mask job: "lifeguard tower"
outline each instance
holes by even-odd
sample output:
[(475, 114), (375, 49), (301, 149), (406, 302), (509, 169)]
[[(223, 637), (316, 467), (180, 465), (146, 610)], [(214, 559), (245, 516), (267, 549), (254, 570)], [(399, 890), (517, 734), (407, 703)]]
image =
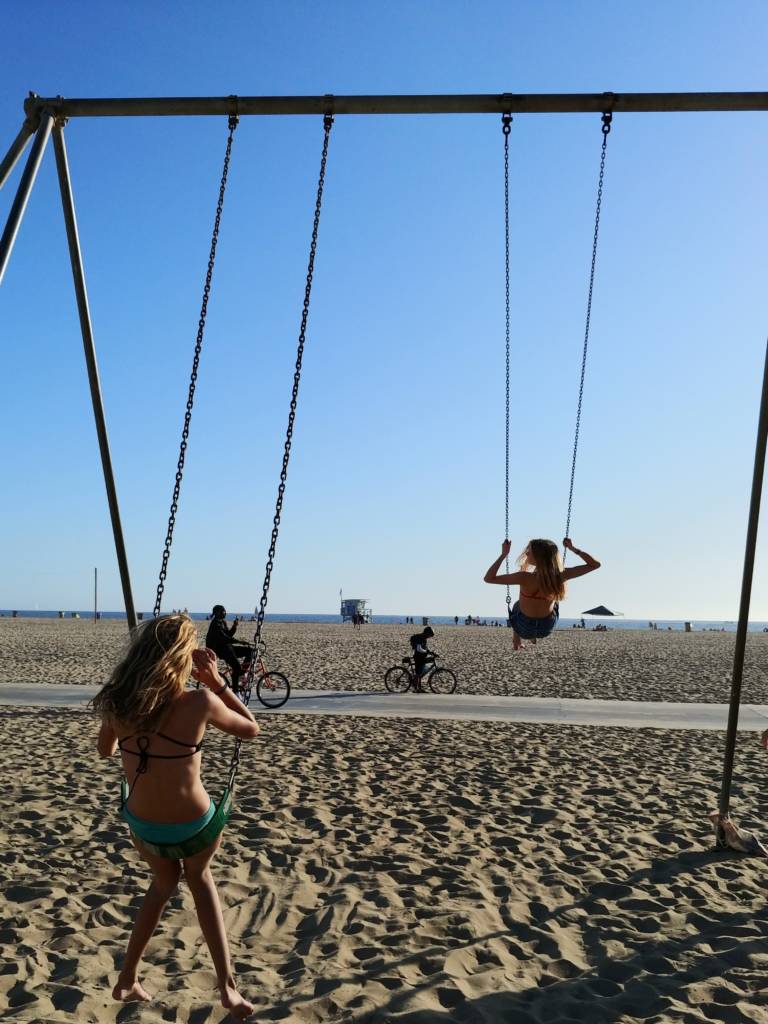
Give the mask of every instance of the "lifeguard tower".
[(342, 597), (340, 611), (342, 622), (353, 621), (356, 614), (362, 616), (364, 622), (369, 623), (372, 617), (372, 611), (367, 605), (367, 599), (345, 598)]

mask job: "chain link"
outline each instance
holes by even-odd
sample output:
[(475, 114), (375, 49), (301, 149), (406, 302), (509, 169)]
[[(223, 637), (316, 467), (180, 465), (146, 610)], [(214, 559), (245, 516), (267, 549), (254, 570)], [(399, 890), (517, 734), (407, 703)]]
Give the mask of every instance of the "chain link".
[[(607, 141), (611, 128), (612, 112), (603, 112), (601, 125), (602, 141), (596, 204), (596, 209), (593, 239), (583, 349), (572, 460), (566, 522), (564, 537), (569, 537), (571, 520), (575, 474), (580, 428), (591, 317), (592, 304), (597, 252), (605, 166)], [(567, 549), (563, 548), (563, 564), (567, 554)]]
[[(510, 228), (509, 205), (509, 137), (511, 129), (512, 115), (506, 112), (502, 117), (502, 129), (504, 141), (504, 198), (505, 220), (505, 330), (506, 352), (505, 433), (505, 539), (509, 539), (509, 475), (510, 453)], [(510, 587), (506, 586), (506, 605), (511, 605)], [(507, 555), (505, 567), (509, 574), (509, 557)]]
[(227, 142), (213, 230), (195, 346), (175, 480), (153, 614), (155, 618), (159, 616), (166, 578), (181, 487), (200, 358), (203, 340), (221, 219), (229, 169), (234, 133), (238, 123), (238, 116), (234, 114), (229, 117)]
[[(272, 530), (261, 597), (257, 611), (257, 620), (253, 643), (258, 650), (262, 641), (261, 636), (265, 615), (279, 532), (298, 398), (309, 311), (325, 176), (331, 128), (333, 124), (333, 116), (328, 112), (323, 121), (324, 135), (305, 290), (288, 420)], [(255, 672), (256, 658), (252, 657), (246, 677), (243, 700), (246, 705), (250, 702)], [(239, 765), (241, 740), (238, 738), (230, 769), (229, 786), (233, 786)]]

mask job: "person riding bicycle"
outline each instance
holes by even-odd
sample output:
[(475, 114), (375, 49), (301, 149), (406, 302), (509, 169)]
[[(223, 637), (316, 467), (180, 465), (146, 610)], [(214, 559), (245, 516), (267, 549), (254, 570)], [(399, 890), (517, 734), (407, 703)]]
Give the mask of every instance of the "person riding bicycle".
[(231, 672), (232, 686), (233, 691), (238, 694), (240, 677), (245, 670), (241, 665), (240, 659), (247, 658), (250, 662), (251, 646), (233, 643), (233, 639), (240, 620), (236, 616), (230, 627), (226, 622), (226, 610), (223, 605), (217, 604), (212, 608), (212, 616), (206, 637), (206, 646), (228, 665)]
[(426, 626), (422, 632), (411, 636), (409, 642), (413, 651), (413, 657), (415, 672), (414, 688), (416, 692), (422, 692), (421, 679), (429, 670), (435, 659), (435, 654), (427, 647), (427, 640), (434, 636), (434, 632), (430, 626)]

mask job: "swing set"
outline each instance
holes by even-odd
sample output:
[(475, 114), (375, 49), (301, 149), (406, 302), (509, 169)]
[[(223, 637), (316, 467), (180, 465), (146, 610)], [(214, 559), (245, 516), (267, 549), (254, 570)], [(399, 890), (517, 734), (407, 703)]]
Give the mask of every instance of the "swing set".
[[(509, 141), (513, 115), (548, 113), (600, 113), (602, 140), (582, 357), (565, 532), (569, 536), (592, 307), (607, 143), (614, 113), (768, 111), (768, 92), (672, 93), (603, 93), (587, 94), (494, 94), (365, 96), (78, 99), (43, 98), (31, 92), (24, 104), (25, 119), (19, 132), (0, 164), (0, 189), (33, 139), (0, 241), (0, 285), (48, 142), (52, 136), (95, 423), (128, 625), (132, 631), (137, 623), (112, 465), (64, 135), (65, 123), (71, 118), (157, 116), (227, 116), (228, 131), (174, 485), (153, 614), (160, 614), (177, 512), (234, 135), (241, 116), (313, 115), (322, 117), (323, 139), (307, 272), (285, 442), (263, 584), (257, 613), (254, 643), (260, 645), (279, 532), (301, 376), (331, 128), (337, 115), (494, 114), (501, 117), (504, 164), (506, 415), (505, 470), (505, 537), (509, 532), (510, 391), (510, 278)], [(735, 649), (725, 755), (718, 814), (721, 821), (728, 818), (760, 504), (768, 434), (768, 349), (767, 345), (761, 397)], [(238, 738), (217, 813), (203, 832), (178, 847), (153, 847), (160, 856), (183, 857), (209, 845), (223, 829), (230, 814), (242, 743)], [(247, 674), (244, 701), (250, 698), (254, 675), (252, 667)], [(718, 824), (718, 845), (725, 845), (723, 827)]]

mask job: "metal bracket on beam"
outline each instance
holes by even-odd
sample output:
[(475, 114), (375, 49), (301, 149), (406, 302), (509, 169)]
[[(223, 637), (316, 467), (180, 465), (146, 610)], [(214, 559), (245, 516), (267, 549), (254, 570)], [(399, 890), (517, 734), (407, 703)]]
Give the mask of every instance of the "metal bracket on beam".
[(47, 99), (40, 97), (37, 93), (30, 91), (24, 102), (23, 106), (26, 118), (33, 125), (35, 132), (39, 124), (40, 116), (46, 110), (55, 115), (57, 110), (65, 102), (62, 96)]
[(511, 114), (515, 99), (514, 93), (504, 93), (499, 96), (499, 112), (503, 114)]

